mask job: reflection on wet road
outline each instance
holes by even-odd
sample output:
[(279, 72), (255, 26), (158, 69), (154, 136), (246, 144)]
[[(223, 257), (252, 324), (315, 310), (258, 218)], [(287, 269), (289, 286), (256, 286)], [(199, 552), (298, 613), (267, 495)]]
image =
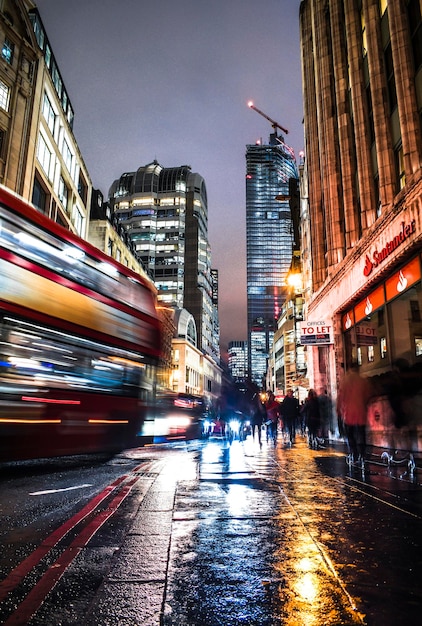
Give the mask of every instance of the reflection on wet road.
[(261, 448), (249, 438), (245, 443), (236, 442), (210, 441), (201, 450), (199, 464), (199, 483), (185, 481), (179, 485), (175, 505), (165, 623), (179, 626), (191, 624), (224, 625), (311, 626), (351, 624), (365, 624), (364, 619), (342, 579), (339, 566), (333, 563), (325, 544), (329, 540), (334, 541), (338, 520), (326, 525), (325, 516), (335, 504), (336, 513), (343, 515), (341, 507), (347, 497), (340, 484), (327, 477), (323, 500), (315, 497), (323, 479), (316, 462), (316, 453), (307, 447), (304, 440), (291, 449), (264, 443)]
[(0, 594), (0, 621), (5, 624), (111, 626), (335, 626), (394, 626), (419, 622), (422, 593), (418, 575), (422, 568), (422, 488), (420, 472), (413, 478), (371, 459), (365, 471), (348, 467), (342, 444), (311, 450), (300, 437), (293, 447), (263, 442), (262, 448), (249, 437), (245, 442), (220, 440), (194, 441), (135, 449), (103, 462), (73, 460), (66, 471), (61, 462), (40, 464), (41, 471), (20, 466), (5, 474), (2, 481), (2, 542)]

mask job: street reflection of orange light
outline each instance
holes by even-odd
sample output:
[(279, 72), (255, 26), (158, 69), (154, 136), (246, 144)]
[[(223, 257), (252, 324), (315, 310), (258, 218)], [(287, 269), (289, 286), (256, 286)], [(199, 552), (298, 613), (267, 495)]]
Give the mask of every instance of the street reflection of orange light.
[(311, 603), (313, 603), (318, 596), (318, 588), (319, 590), (318, 580), (314, 573), (310, 572), (303, 573), (299, 577), (294, 586), (295, 591), (302, 599), (304, 601)]

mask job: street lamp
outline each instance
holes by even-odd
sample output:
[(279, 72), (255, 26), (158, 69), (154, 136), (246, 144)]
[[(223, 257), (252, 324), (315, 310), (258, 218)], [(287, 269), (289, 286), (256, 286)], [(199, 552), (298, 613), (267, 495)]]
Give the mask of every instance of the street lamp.
[(295, 293), (299, 293), (303, 291), (303, 279), (302, 274), (299, 270), (299, 272), (292, 271), (288, 273), (286, 281), (288, 285), (289, 286), (293, 289)]

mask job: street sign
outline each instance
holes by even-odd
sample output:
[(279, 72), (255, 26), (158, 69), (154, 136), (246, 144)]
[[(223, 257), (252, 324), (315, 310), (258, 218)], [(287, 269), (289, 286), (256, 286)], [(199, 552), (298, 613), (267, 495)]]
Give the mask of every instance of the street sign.
[(332, 324), (325, 321), (306, 321), (306, 320), (300, 323), (300, 341), (301, 345), (324, 345), (331, 344), (335, 341), (333, 339)]

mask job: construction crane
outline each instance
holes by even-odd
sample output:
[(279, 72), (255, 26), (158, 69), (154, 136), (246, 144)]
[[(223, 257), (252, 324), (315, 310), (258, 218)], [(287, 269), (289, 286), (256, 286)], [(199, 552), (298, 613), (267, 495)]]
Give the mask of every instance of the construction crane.
[(277, 134), (277, 128), (279, 129), (286, 134), (288, 134), (288, 130), (280, 125), (280, 124), (268, 116), (255, 106), (252, 101), (248, 101), (248, 107), (254, 110), (265, 118), (270, 122), (275, 133)]

